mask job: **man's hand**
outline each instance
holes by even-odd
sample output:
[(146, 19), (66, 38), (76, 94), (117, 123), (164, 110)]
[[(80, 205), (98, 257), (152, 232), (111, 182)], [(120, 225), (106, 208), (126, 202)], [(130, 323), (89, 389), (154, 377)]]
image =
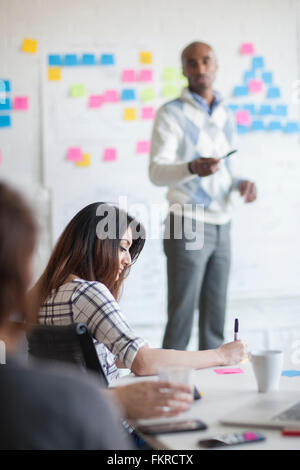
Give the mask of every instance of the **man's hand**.
[(245, 180), (241, 182), (239, 188), (240, 194), (243, 198), (244, 197), (245, 202), (248, 203), (253, 202), (257, 197), (257, 192), (255, 184), (247, 180)]
[(191, 172), (200, 176), (203, 177), (211, 175), (216, 172), (219, 168), (219, 164), (220, 160), (215, 158), (199, 158), (190, 162), (189, 167)]
[(136, 383), (118, 387), (108, 390), (115, 395), (123, 407), (127, 417), (132, 419), (176, 416), (181, 412), (188, 410), (193, 400), (192, 391), (191, 387), (186, 385), (166, 382), (143, 381)]

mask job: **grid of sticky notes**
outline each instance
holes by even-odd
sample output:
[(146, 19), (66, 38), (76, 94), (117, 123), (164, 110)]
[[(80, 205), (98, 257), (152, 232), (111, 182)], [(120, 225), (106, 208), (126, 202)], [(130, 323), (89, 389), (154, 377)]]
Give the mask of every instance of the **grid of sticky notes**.
[(10, 128), (12, 125), (12, 120), (11, 115), (12, 111), (27, 111), (29, 108), (29, 100), (28, 96), (18, 95), (20, 96), (11, 96), (11, 81), (7, 79), (0, 79), (0, 128)]
[(237, 126), (237, 132), (240, 134), (246, 134), (250, 132), (265, 131), (269, 132), (280, 131), (287, 134), (298, 133), (300, 129), (298, 121), (289, 120), (288, 115), (288, 105), (282, 99), (282, 92), (280, 88), (276, 83), (273, 72), (266, 67), (266, 61), (264, 57), (256, 54), (255, 47), (252, 42), (241, 43), (240, 50), (241, 55), (248, 57), (249, 63), (249, 67), (243, 72), (242, 81), (233, 87), (233, 95), (234, 101), (227, 106), (234, 112)]

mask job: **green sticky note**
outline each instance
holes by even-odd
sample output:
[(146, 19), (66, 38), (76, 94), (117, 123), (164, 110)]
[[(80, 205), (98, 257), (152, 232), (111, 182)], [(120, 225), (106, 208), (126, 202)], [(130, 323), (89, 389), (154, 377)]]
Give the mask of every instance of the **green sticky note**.
[(179, 97), (180, 93), (180, 87), (176, 85), (169, 85), (169, 84), (163, 86), (162, 95), (165, 98), (175, 98)]
[(164, 81), (168, 81), (179, 80), (180, 77), (178, 69), (177, 69), (173, 67), (168, 67), (163, 69), (162, 78)]
[(84, 84), (73, 84), (71, 88), (71, 96), (74, 97), (82, 97), (86, 96), (87, 92), (86, 87)]
[(152, 101), (156, 99), (156, 93), (154, 88), (152, 87), (148, 87), (150, 88), (146, 88), (142, 90), (141, 90), (140, 94), (140, 98), (143, 102)]

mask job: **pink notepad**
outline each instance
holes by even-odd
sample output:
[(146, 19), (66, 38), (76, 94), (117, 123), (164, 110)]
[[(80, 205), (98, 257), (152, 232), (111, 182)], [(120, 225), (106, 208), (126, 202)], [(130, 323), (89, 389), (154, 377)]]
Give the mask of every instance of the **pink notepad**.
[(220, 369), (214, 369), (214, 371), (218, 374), (222, 375), (227, 374), (234, 374), (243, 373), (243, 370), (240, 368), (224, 368)]

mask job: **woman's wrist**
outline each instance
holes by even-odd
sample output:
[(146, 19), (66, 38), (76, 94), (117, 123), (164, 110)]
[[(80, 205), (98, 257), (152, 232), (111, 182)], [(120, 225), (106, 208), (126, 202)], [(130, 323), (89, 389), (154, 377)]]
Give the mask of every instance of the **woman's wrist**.
[(188, 168), (190, 173), (193, 175), (195, 174), (194, 168), (193, 161), (190, 161), (188, 164)]

